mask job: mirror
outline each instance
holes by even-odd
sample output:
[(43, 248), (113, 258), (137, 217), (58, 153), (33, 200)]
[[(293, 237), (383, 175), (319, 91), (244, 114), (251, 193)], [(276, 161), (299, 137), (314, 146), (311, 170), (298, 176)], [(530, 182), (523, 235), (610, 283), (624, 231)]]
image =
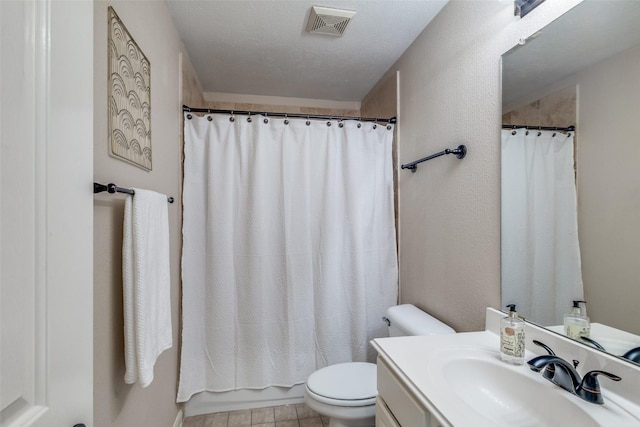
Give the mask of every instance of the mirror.
[[(545, 320), (518, 309), (519, 313), (528, 320), (560, 333), (564, 333), (563, 314), (570, 311), (573, 299), (587, 300), (587, 313), (592, 323), (591, 336), (611, 353), (620, 356), (629, 348), (640, 346), (640, 228), (640, 135), (636, 125), (640, 120), (640, 2), (624, 0), (609, 1), (585, 0), (520, 45), (503, 55), (503, 121), (512, 124), (538, 126), (577, 126), (573, 137), (573, 160), (572, 181), (575, 185), (574, 221), (577, 231), (577, 276), (583, 287), (577, 290), (574, 280), (560, 279), (554, 286), (558, 289), (572, 287), (564, 296), (543, 306), (553, 313)], [(504, 211), (506, 170), (514, 164), (507, 164), (503, 153), (502, 283), (503, 305), (514, 303), (520, 307), (519, 301), (507, 300), (519, 294), (511, 289), (519, 283), (507, 283), (505, 270), (510, 264), (509, 251), (518, 251), (505, 244), (507, 236)], [(555, 256), (556, 248), (550, 247), (548, 251), (554, 254), (553, 261), (545, 266), (560, 271), (570, 264)], [(516, 225), (523, 227), (525, 218), (535, 216), (528, 210), (520, 209), (522, 220), (510, 218)], [(560, 226), (553, 238), (566, 234), (572, 227)], [(533, 256), (528, 264), (516, 267), (528, 271), (536, 261)], [(566, 139), (567, 132), (561, 132), (558, 141)], [(541, 305), (534, 296), (531, 305)], [(536, 280), (521, 276), (521, 281)], [(565, 195), (560, 201), (572, 198)], [(558, 211), (554, 204), (550, 209)], [(559, 273), (555, 277), (566, 277)]]

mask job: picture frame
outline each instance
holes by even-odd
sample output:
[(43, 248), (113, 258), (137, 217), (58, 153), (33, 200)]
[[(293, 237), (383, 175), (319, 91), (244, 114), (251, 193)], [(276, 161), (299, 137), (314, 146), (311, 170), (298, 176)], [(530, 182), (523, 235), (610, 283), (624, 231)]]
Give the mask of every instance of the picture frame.
[(108, 7), (108, 81), (109, 149), (110, 155), (148, 171), (152, 171), (151, 124), (151, 113), (150, 62), (133, 38), (113, 8)]

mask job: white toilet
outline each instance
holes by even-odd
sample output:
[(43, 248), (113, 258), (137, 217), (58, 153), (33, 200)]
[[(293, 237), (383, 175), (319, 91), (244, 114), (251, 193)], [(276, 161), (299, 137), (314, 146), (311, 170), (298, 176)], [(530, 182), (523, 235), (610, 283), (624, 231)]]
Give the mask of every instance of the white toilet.
[[(310, 375), (306, 383), (305, 392), (305, 401), (308, 406), (319, 414), (330, 417), (330, 427), (372, 427), (375, 423), (375, 402), (377, 394), (376, 364), (361, 362), (351, 362), (333, 365), (320, 369)], [(389, 326), (389, 336), (436, 335), (456, 333), (453, 329), (412, 305), (407, 304), (390, 307), (387, 311), (387, 322)]]

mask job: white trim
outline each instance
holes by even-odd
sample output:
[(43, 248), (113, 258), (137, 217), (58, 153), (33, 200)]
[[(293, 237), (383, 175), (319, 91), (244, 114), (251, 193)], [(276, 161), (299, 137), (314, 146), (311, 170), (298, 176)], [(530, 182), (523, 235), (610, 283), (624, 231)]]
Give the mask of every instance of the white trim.
[(349, 110), (355, 110), (360, 111), (361, 102), (351, 101), (340, 101), (317, 99), (270, 96), (224, 93), (213, 92), (203, 92), (203, 96), (206, 102), (219, 102), (242, 103), (284, 106), (290, 106), (312, 108), (342, 109)]
[(396, 87), (395, 92), (396, 98), (396, 122), (394, 130), (395, 134), (396, 161), (395, 168), (396, 174), (395, 201), (397, 204), (396, 232), (397, 242), (397, 263), (398, 275), (397, 279), (398, 287), (398, 304), (402, 303), (402, 281), (401, 254), (402, 250), (401, 239), (401, 220), (400, 222), (402, 207), (401, 202), (401, 188), (400, 184), (401, 164), (400, 157), (401, 125), (401, 79), (400, 70), (396, 70)]
[[(183, 53), (181, 50), (178, 55), (178, 82), (177, 80), (178, 88), (178, 100), (183, 101), (183, 89), (184, 91), (183, 84)], [(182, 135), (183, 129), (181, 126), (180, 131), (180, 136), (182, 141)], [(183, 116), (182, 111), (179, 111), (179, 117), (182, 118)]]
[(182, 427), (184, 416), (184, 414), (182, 409), (181, 408), (176, 416), (176, 419), (174, 420), (173, 427)]

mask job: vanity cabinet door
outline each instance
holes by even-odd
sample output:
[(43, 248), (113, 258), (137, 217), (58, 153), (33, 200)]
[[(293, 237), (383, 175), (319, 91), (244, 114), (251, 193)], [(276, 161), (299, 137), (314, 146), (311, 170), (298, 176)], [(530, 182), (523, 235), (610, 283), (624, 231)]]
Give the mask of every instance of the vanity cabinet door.
[[(377, 365), (377, 383), (379, 396), (390, 412), (395, 423), (387, 425), (393, 426), (412, 427), (433, 427), (431, 414), (421, 405), (416, 400), (413, 396), (391, 370), (382, 358), (378, 358)], [(378, 411), (376, 411), (376, 418), (378, 415)], [(384, 427), (388, 424), (382, 424)]]
[(375, 427), (401, 427), (395, 418), (391, 413), (382, 398), (379, 395), (376, 400), (376, 420)]

